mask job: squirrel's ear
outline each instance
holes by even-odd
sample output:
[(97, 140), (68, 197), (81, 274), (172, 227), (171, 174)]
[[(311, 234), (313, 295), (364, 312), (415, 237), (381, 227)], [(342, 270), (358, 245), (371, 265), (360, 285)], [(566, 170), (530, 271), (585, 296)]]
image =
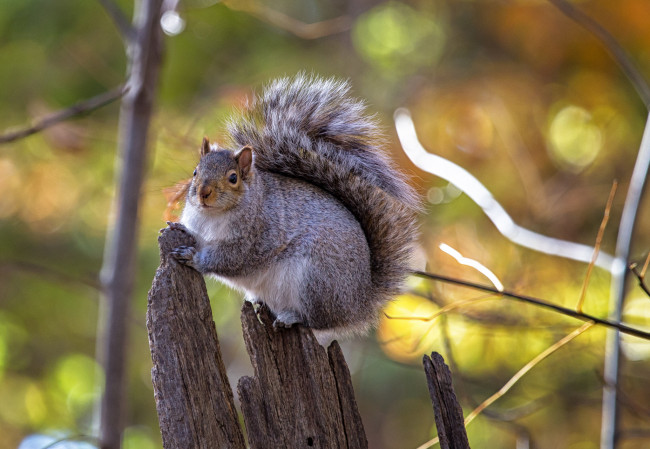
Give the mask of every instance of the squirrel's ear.
[(210, 146), (209, 141), (207, 137), (204, 137), (202, 143), (200, 153), (201, 157), (205, 156), (206, 154), (210, 152)]
[(240, 169), (241, 175), (244, 180), (249, 174), (252, 166), (253, 158), (253, 152), (251, 146), (245, 146), (239, 151), (235, 157), (236, 160)]

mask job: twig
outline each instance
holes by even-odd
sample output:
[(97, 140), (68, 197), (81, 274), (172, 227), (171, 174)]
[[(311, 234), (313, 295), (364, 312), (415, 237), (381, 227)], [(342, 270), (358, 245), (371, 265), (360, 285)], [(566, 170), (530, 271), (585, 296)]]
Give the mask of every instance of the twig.
[(422, 277), (458, 285), (488, 292), (549, 309), (567, 316), (575, 318), (584, 321), (591, 321), (617, 330), (624, 333), (648, 340), (650, 340), (650, 333), (637, 329), (631, 327), (619, 322), (600, 318), (581, 312), (554, 304), (541, 299), (529, 296), (517, 294), (506, 290), (500, 291), (491, 286), (484, 285), (436, 274), (420, 271), (414, 271), (413, 274)]
[(588, 266), (581, 292), (576, 308), (577, 311), (582, 312), (582, 309), (592, 271), (598, 256), (602, 241), (603, 236), (610, 216), (611, 209), (618, 184), (618, 182), (614, 179), (606, 205), (603, 218), (598, 231), (594, 248), (594, 251), (591, 262)]
[[(596, 323), (593, 321), (589, 321), (559, 341), (549, 347), (519, 370), (503, 387), (473, 410), (465, 419), (466, 426), (484, 410), (494, 402), (504, 395), (528, 372), (540, 363), (540, 362), (566, 344), (592, 327)], [(591, 262), (588, 267), (577, 307), (577, 312), (582, 312), (582, 307), (593, 267), (595, 264), (601, 244), (603, 235), (606, 228), (617, 186), (617, 182), (614, 180), (606, 205), (600, 227), (598, 232)]]
[(639, 272), (637, 263), (630, 264), (629, 268), (638, 279), (640, 288), (650, 297), (650, 289), (645, 283), (645, 275), (647, 270), (650, 263), (650, 251), (646, 258), (643, 266), (640, 272)]
[(80, 102), (72, 106), (49, 115), (39, 120), (32, 126), (26, 128), (0, 135), (0, 144), (12, 142), (39, 132), (45, 129), (68, 119), (93, 111), (113, 102), (125, 94), (127, 90), (120, 86), (113, 89), (86, 100)]
[(452, 302), (447, 304), (437, 311), (428, 316), (400, 316), (390, 315), (384, 311), (384, 316), (388, 319), (411, 321), (421, 321), (426, 322), (435, 320), (436, 318), (456, 309), (461, 308), (465, 305), (501, 296), (489, 294), (489, 295)]
[[(477, 416), (493, 403), (507, 393), (522, 377), (555, 351), (595, 325), (593, 320), (586, 323), (548, 348), (520, 369), (502, 388), (479, 405), (465, 418), (465, 426), (472, 422)], [(577, 312), (581, 313), (582, 306), (592, 270), (598, 255), (602, 240), (602, 237), (608, 221), (618, 182), (614, 181), (606, 205), (603, 218), (597, 236), (593, 255), (586, 274), (577, 308)], [(434, 438), (421, 446), (417, 449), (425, 449), (436, 443), (437, 439)], [(503, 287), (495, 287), (506, 296)]]
[(650, 109), (650, 87), (643, 76), (622, 47), (618, 43), (607, 30), (592, 18), (576, 8), (565, 0), (547, 0), (568, 17), (593, 34), (598, 40), (602, 44), (632, 83), (640, 97), (648, 109)]
[(117, 4), (115, 4), (113, 0), (98, 0), (107, 13), (111, 18), (113, 22), (121, 34), (126, 44), (133, 40), (135, 36), (135, 30), (126, 17), (123, 12)]
[(74, 435), (66, 437), (61, 438), (50, 443), (39, 449), (52, 449), (60, 443), (77, 441), (82, 442), (87, 442), (95, 445), (98, 441), (98, 437), (82, 434), (77, 434), (79, 435)]
[(636, 264), (631, 264), (630, 267), (629, 267), (633, 274), (637, 277), (640, 288), (649, 296), (650, 296), (650, 288), (645, 284), (643, 272), (639, 272), (637, 268)]
[(472, 411), (465, 419), (466, 426), (474, 420), (481, 412), (495, 401), (501, 397), (515, 385), (524, 375), (538, 364), (544, 359), (569, 342), (586, 331), (595, 324), (592, 322), (587, 322), (557, 342), (546, 349), (523, 367), (498, 391)]
[(313, 23), (305, 23), (276, 10), (270, 8), (259, 2), (249, 0), (244, 2), (228, 1), (224, 3), (231, 9), (249, 13), (259, 19), (293, 34), (300, 38), (311, 40), (343, 32), (351, 28), (352, 22), (348, 16), (341, 16), (336, 18)]
[[(466, 305), (489, 299), (493, 299), (496, 295), (486, 295), (480, 297), (457, 301), (447, 304), (436, 312), (426, 317), (398, 316), (390, 315), (384, 312), (384, 316), (388, 319), (411, 321), (421, 321), (425, 322), (430, 321), (431, 325), (417, 338), (412, 338), (413, 342), (412, 347), (407, 351), (412, 354), (419, 352), (418, 348), (428, 335), (434, 328), (433, 321), (440, 316), (442, 316), (451, 311), (462, 307)], [(379, 342), (384, 345), (403, 338), (403, 336), (390, 339), (390, 340)]]
[[(632, 240), (636, 224), (638, 211), (650, 168), (650, 115), (648, 115), (642, 140), (630, 181), (621, 217), (615, 252), (615, 259), (611, 271), (612, 275), (610, 301), (610, 319), (614, 321), (620, 321), (627, 288), (626, 282), (627, 268)], [(618, 421), (617, 416), (617, 391), (616, 386), (618, 382), (620, 349), (620, 334), (617, 329), (607, 333), (604, 373), (606, 381), (603, 390), (603, 399), (601, 433), (601, 449), (613, 449), (616, 445)]]
[(638, 265), (635, 263), (630, 265), (630, 268), (637, 278), (639, 282), (639, 285), (644, 292), (650, 296), (650, 289), (645, 283), (645, 275), (648, 268), (650, 264), (650, 251), (646, 257), (643, 267), (639, 273), (638, 269)]
[(28, 262), (18, 261), (1, 261), (0, 266), (3, 271), (20, 271), (29, 272), (40, 277), (46, 277), (65, 284), (76, 283), (82, 284), (97, 290), (100, 290), (101, 286), (95, 276), (84, 275), (78, 274), (80, 275), (73, 276), (45, 266)]
[(645, 274), (650, 264), (650, 251), (647, 256), (643, 267), (641, 273), (641, 277), (644, 278), (645, 276)]
[[(592, 327), (596, 323), (592, 322), (587, 322), (554, 344), (549, 347), (521, 368), (504, 386), (491, 396), (484, 401), (470, 413), (467, 416), (464, 421), (466, 427), (481, 413), (489, 406), (508, 392), (520, 379), (543, 360), (561, 347), (568, 343)], [(419, 446), (417, 449), (428, 449), (438, 442), (438, 438), (436, 437)]]

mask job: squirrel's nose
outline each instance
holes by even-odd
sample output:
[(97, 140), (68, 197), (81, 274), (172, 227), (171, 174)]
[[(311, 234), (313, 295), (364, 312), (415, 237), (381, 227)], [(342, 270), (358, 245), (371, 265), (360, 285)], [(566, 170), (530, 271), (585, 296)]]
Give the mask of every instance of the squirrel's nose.
[(202, 199), (206, 199), (210, 196), (212, 192), (212, 188), (209, 186), (205, 185), (203, 186), (202, 186), (199, 193)]

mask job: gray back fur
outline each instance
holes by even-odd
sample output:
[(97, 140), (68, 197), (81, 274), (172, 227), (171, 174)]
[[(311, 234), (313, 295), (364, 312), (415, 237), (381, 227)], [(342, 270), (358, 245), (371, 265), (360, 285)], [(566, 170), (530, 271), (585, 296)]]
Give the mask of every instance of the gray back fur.
[(239, 147), (250, 145), (254, 150), (254, 166), (258, 169), (304, 180), (325, 190), (343, 203), (358, 220), (366, 236), (371, 255), (372, 281), (377, 301), (383, 302), (398, 293), (408, 272), (414, 242), (418, 235), (415, 217), (419, 205), (414, 191), (405, 181), (403, 176), (392, 164), (381, 149), (382, 133), (374, 118), (367, 114), (364, 103), (349, 95), (350, 86), (347, 82), (304, 75), (275, 80), (236, 117), (227, 126), (233, 146)]

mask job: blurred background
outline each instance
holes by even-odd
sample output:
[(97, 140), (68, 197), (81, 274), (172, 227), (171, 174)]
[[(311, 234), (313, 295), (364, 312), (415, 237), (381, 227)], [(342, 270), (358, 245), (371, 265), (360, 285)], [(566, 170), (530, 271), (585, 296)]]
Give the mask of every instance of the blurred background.
[[(151, 137), (148, 172), (141, 202), (136, 295), (132, 313), (128, 363), (129, 399), (125, 448), (161, 448), (150, 374), (151, 365), (145, 322), (147, 295), (158, 261), (157, 237), (168, 204), (163, 190), (192, 175), (203, 135), (218, 141), (228, 115), (271, 78), (304, 71), (350, 79), (355, 95), (364, 98), (387, 130), (387, 150), (423, 196), (422, 253), (428, 271), (488, 284), (487, 279), (438, 249), (443, 242), (490, 268), (508, 289), (574, 308), (579, 298), (588, 265), (523, 249), (501, 236), (479, 207), (450, 183), (418, 170), (407, 159), (396, 136), (392, 113), (401, 106), (410, 109), (421, 143), (430, 151), (465, 168), (485, 185), (519, 225), (543, 234), (593, 246), (614, 178), (620, 182), (600, 251), (613, 253), (623, 201), (648, 112), (636, 92), (598, 41), (544, 0), (323, 1), (244, 1), (184, 0), (164, 24), (166, 50)], [(60, 437), (90, 435), (103, 372), (95, 362), (100, 270), (112, 196), (119, 105), (117, 101), (81, 118), (64, 122), (33, 136), (0, 146), (0, 448), (42, 447)], [(421, 364), (423, 354), (438, 350), (451, 366), (457, 393), (466, 414), (501, 387), (527, 362), (582, 323), (551, 312), (467, 289), (414, 277), (409, 281), (410, 291), (388, 307), (389, 316), (371, 336), (343, 343), (371, 448), (415, 448), (435, 435), (432, 409)], [(127, 61), (120, 35), (103, 8), (95, 1), (3, 0), (0, 4), (0, 134), (122, 84)], [(477, 448), (597, 448), (600, 434), (605, 329), (594, 327), (546, 359), (467, 428), (471, 445)], [(624, 338), (620, 385), (622, 448), (650, 447), (650, 347), (647, 341)], [(574, 3), (610, 31), (646, 75), (650, 75), (650, 4), (644, 0), (587, 0)], [(244, 348), (239, 321), (240, 295), (208, 280), (216, 325), (231, 383), (252, 371)], [(585, 299), (585, 312), (607, 316), (610, 275), (595, 267)], [(625, 319), (636, 326), (650, 326), (650, 298), (634, 284), (626, 300)], [(642, 264), (650, 246), (650, 198), (641, 207), (631, 260)], [(431, 320), (404, 320), (400, 317), (431, 317), (447, 304), (462, 301), (466, 303)], [(117, 2), (130, 17), (133, 2), (121, 0)]]

